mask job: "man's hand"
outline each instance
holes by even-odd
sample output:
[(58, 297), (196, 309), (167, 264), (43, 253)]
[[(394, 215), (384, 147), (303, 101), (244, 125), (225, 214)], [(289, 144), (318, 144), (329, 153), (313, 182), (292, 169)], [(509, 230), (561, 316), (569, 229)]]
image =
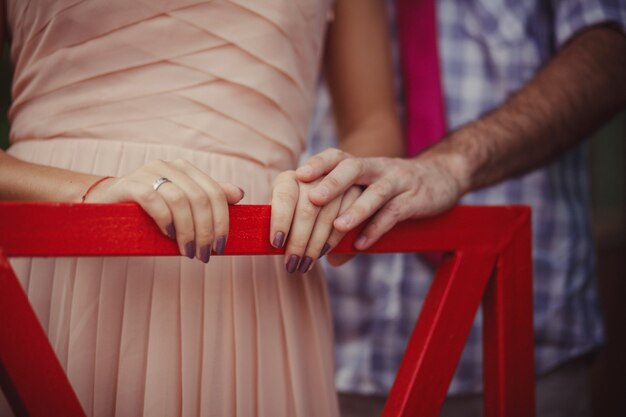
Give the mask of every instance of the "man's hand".
[(347, 232), (371, 217), (369, 222), (355, 242), (355, 248), (361, 250), (368, 248), (397, 223), (405, 219), (431, 216), (446, 210), (454, 205), (464, 193), (466, 189), (452, 168), (453, 164), (446, 163), (438, 158), (425, 155), (415, 159), (385, 158), (380, 157), (358, 158), (337, 149), (329, 149), (310, 158), (296, 171), (297, 179), (304, 182), (313, 181), (323, 175), (328, 174), (318, 185), (309, 191), (309, 198), (314, 205), (325, 205), (354, 184), (367, 187), (359, 198), (341, 215), (333, 223), (334, 227), (341, 232)]

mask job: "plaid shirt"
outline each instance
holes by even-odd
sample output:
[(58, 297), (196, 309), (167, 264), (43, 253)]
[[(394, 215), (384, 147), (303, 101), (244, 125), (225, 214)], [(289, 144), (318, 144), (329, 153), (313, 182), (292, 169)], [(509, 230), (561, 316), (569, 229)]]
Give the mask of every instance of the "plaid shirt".
[[(594, 261), (591, 235), (585, 145), (572, 150), (550, 165), (464, 197), (461, 203), (477, 205), (528, 204), (533, 210), (534, 307), (536, 371), (541, 374), (568, 360), (597, 348), (603, 342), (603, 329), (594, 280)], [(577, 32), (592, 25), (610, 22), (624, 30), (626, 23), (626, 4), (621, 0), (437, 0), (439, 46), (448, 127), (453, 129), (473, 120), (504, 102), (509, 95), (523, 86), (548, 59)], [(337, 366), (336, 380), (338, 391), (366, 394), (385, 394), (390, 388), (424, 297), (428, 290), (434, 271), (414, 255), (392, 254), (359, 257), (339, 269), (327, 268), (329, 289), (335, 322)], [(482, 319), (479, 311), (450, 388), (450, 394), (479, 392), (482, 388)], [(337, 145), (327, 92), (321, 88), (312, 127), (309, 154)]]

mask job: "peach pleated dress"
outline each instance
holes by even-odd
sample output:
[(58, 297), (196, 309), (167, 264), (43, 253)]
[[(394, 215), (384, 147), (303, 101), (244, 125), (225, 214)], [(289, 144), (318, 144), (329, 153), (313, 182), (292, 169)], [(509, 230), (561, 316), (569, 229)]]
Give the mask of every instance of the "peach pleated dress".
[[(19, 159), (101, 175), (121, 176), (155, 159), (186, 159), (220, 181), (232, 182), (246, 191), (243, 203), (266, 204), (270, 201), (272, 180), (281, 170), (294, 168), (304, 144), (331, 0), (7, 0), (6, 13), (14, 70), (10, 153)], [(326, 286), (318, 268), (305, 275), (285, 273), (282, 255), (249, 257), (213, 257), (208, 265), (181, 257), (14, 259), (12, 264), (88, 416), (268, 416), (338, 416), (333, 379), (333, 340)], [(12, 414), (2, 397), (0, 416)]]

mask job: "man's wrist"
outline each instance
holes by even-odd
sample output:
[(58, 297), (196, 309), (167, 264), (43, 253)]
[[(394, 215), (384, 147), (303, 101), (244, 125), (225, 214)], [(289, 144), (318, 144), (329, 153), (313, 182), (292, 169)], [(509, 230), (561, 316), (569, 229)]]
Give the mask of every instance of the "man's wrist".
[(475, 151), (469, 146), (472, 134), (469, 128), (464, 128), (450, 134), (440, 142), (419, 155), (414, 160), (418, 163), (427, 163), (436, 166), (440, 172), (443, 172), (457, 185), (460, 195), (463, 195), (470, 191), (474, 188), (474, 179), (478, 164), (478, 158), (474, 155)]

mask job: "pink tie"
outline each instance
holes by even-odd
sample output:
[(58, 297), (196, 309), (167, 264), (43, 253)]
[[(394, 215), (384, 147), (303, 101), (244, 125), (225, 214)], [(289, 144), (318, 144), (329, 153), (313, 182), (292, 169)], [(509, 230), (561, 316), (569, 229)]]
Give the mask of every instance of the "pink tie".
[(437, 30), (435, 0), (395, 0), (395, 4), (399, 44), (404, 81), (407, 127), (406, 125), (407, 150), (409, 155), (413, 156), (440, 139), (446, 131), (444, 111), (437, 44)]

